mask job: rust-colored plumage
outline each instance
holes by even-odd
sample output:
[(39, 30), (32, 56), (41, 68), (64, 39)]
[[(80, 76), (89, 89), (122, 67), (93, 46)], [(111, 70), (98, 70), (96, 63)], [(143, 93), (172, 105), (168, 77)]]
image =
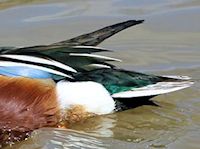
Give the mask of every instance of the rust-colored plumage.
[(87, 111), (84, 106), (80, 105), (74, 105), (72, 106), (68, 109), (62, 111), (61, 114), (62, 115), (61, 118), (61, 123), (59, 123), (58, 127), (60, 127), (64, 128), (69, 127), (75, 123), (78, 122), (86, 120), (87, 118), (95, 116), (95, 114), (93, 113), (87, 112)]
[[(11, 132), (14, 132), (18, 137), (20, 133), (24, 134), (38, 128), (50, 126), (54, 126), (58, 123), (59, 119), (59, 107), (56, 99), (55, 86), (43, 82), (35, 79), (24, 78), (20, 77), (16, 78), (0, 76), (0, 134), (0, 141), (4, 140), (8, 141), (7, 139), (11, 140), (16, 136)], [(7, 135), (3, 135), (3, 133), (6, 134)], [(11, 135), (8, 137), (6, 136)]]

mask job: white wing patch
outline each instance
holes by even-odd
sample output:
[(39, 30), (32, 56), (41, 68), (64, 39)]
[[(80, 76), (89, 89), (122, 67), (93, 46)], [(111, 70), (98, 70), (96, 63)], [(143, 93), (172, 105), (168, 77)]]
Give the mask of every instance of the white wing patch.
[(112, 68), (110, 66), (102, 64), (91, 64), (86, 66), (89, 66), (87, 67), (100, 68)]
[(81, 48), (85, 49), (83, 48), (88, 49), (95, 49), (108, 51), (109, 50), (101, 47), (91, 46), (73, 46), (73, 48)]
[(186, 80), (188, 80), (192, 79), (188, 76), (175, 76), (165, 75), (161, 77), (173, 78), (174, 79)]
[(179, 90), (190, 87), (193, 83), (194, 82), (188, 81), (183, 81), (181, 82), (161, 82), (151, 85), (150, 85), (143, 87), (122, 92), (113, 94), (112, 97), (117, 98), (131, 98), (135, 97), (152, 96), (162, 94), (163, 94)]
[(68, 55), (73, 56), (80, 56), (89, 57), (96, 58), (101, 60), (110, 61), (116, 61), (121, 62), (121, 60), (119, 59), (109, 57), (98, 55), (93, 54), (81, 53), (71, 53)]
[(0, 55), (0, 57), (4, 57), (9, 58), (20, 60), (32, 62), (44, 64), (55, 66), (65, 70), (73, 72), (77, 72), (76, 70), (71, 67), (68, 66), (57, 61), (51, 59), (47, 59), (33, 56), (25, 55), (21, 55), (7, 54), (3, 54), (5, 55)]

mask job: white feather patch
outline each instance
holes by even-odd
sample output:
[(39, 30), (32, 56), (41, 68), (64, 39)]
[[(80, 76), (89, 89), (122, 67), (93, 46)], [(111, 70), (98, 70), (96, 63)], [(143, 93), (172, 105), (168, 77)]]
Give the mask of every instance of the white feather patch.
[(113, 112), (113, 111), (115, 108), (115, 103), (114, 101), (108, 92), (101, 84), (94, 82), (90, 81), (86, 82), (72, 82), (60, 81), (62, 82), (58, 82), (56, 87), (57, 91), (58, 100), (62, 109), (69, 109), (71, 106), (78, 105), (84, 106), (88, 113), (89, 112), (101, 115), (102, 114), (107, 114)]
[(57, 75), (66, 77), (71, 78), (72, 78), (72, 77), (64, 73), (54, 70), (49, 68), (36, 65), (22, 63), (16, 62), (0, 61), (0, 66), (23, 66), (32, 68), (44, 71)]
[(71, 67), (68, 66), (57, 61), (50, 59), (46, 59), (38, 57), (26, 55), (21, 55), (7, 54), (3, 54), (5, 55), (0, 55), (0, 57), (5, 57), (14, 59), (27, 61), (32, 62), (40, 63), (42, 64), (46, 64), (58, 67), (64, 69), (68, 71), (74, 72), (78, 72), (76, 70)]
[(164, 75), (165, 76), (161, 76), (163, 77), (177, 79), (184, 80), (188, 80), (192, 79), (188, 76), (176, 76)]
[(117, 59), (109, 57), (98, 55), (83, 53), (71, 53), (68, 55), (75, 56), (82, 56), (95, 58), (104, 60), (109, 61), (116, 61), (121, 62), (121, 60), (119, 59)]
[(101, 68), (112, 68), (110, 66), (101, 64), (91, 64), (86, 66), (88, 66), (88, 67)]
[(93, 49), (106, 50), (107, 52), (107, 49), (101, 47), (91, 46), (73, 46), (73, 48), (82, 48), (89, 49)]
[(162, 94), (163, 94), (179, 90), (190, 87), (193, 83), (194, 82), (187, 81), (184, 81), (180, 82), (160, 82), (152, 85), (148, 85), (148, 86), (135, 89), (134, 89), (127, 91), (122, 92), (113, 94), (112, 97), (115, 98), (131, 98), (135, 97), (152, 96)]

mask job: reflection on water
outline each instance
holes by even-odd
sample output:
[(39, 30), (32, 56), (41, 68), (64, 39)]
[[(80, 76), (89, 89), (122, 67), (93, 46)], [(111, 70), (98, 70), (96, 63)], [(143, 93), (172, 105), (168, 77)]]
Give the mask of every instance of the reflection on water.
[(112, 53), (102, 53), (102, 54), (122, 59), (124, 63), (117, 63), (118, 67), (157, 74), (174, 75), (190, 75), (196, 83), (191, 88), (169, 94), (156, 97), (152, 99), (158, 106), (148, 105), (144, 105), (130, 110), (109, 115), (91, 118), (83, 122), (72, 126), (69, 130), (55, 129), (47, 128), (35, 131), (31, 138), (26, 141), (14, 145), (13, 148), (72, 148), (97, 148), (126, 149), (134, 148), (139, 149), (150, 148), (152, 149), (157, 148), (198, 149), (200, 138), (200, 106), (199, 102), (200, 98), (200, 80), (199, 76), (200, 72), (200, 44), (199, 40), (200, 34), (199, 25), (200, 9), (200, 4), (199, 0), (133, 0), (108, 0), (96, 1), (88, 0), (84, 1), (46, 0), (41, 1), (37, 0), (5, 0), (0, 2), (0, 46), (20, 46), (52, 43), (94, 30), (110, 24), (130, 19), (145, 19), (145, 24), (124, 31), (104, 42), (101, 46), (116, 50)]
[[(24, 144), (20, 145), (20, 144), (15, 146), (15, 148), (24, 148), (22, 149), (31, 148), (45, 148), (52, 149), (59, 148), (57, 149), (64, 148), (77, 148), (96, 149), (102, 149), (106, 148), (107, 145), (103, 143), (100, 139), (89, 136), (88, 135), (84, 133), (78, 132), (71, 130), (53, 129), (43, 128), (45, 129), (38, 130), (33, 133), (32, 138), (25, 142)], [(36, 142), (33, 144), (31, 143)]]
[(83, 131), (91, 135), (91, 136), (102, 137), (113, 137), (113, 130), (112, 130), (116, 125), (117, 120), (117, 116), (115, 114), (111, 114), (111, 115), (104, 116), (100, 116), (88, 119), (88, 120), (83, 123), (78, 124), (74, 126), (72, 126), (72, 129), (79, 130), (79, 131)]

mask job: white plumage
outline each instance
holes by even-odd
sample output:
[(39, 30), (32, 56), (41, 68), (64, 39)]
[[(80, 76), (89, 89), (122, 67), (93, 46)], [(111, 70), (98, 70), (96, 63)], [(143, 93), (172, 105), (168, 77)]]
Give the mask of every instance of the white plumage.
[(159, 82), (155, 84), (145, 86), (145, 87), (138, 88), (127, 91), (116, 93), (112, 95), (112, 97), (117, 98), (127, 98), (140, 97), (149, 96), (153, 96), (161, 94), (163, 94), (179, 90), (190, 87), (193, 83), (194, 82), (188, 81), (183, 81), (179, 82)]
[(56, 87), (57, 91), (58, 100), (62, 109), (68, 109), (72, 106), (76, 105), (80, 105), (84, 107), (85, 108), (87, 112), (89, 112), (101, 115), (102, 114), (107, 114), (113, 112), (113, 111), (115, 108), (115, 103), (113, 99), (108, 92), (101, 84), (94, 82), (90, 81), (84, 82), (72, 82), (60, 81), (62, 82), (58, 82)]

